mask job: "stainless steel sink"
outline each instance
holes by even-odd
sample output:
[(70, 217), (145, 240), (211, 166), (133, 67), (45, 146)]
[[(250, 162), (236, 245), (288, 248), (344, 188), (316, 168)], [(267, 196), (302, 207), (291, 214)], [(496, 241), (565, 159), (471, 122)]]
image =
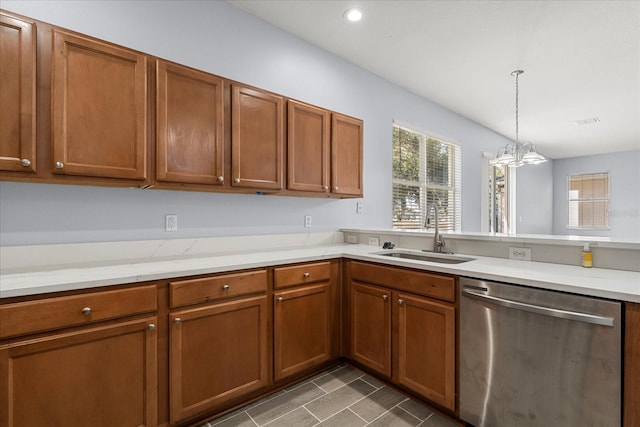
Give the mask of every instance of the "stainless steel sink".
[(410, 259), (415, 260), (448, 264), (458, 264), (474, 260), (474, 258), (460, 256), (448, 254), (428, 253), (424, 253), (413, 251), (389, 250), (390, 251), (374, 252), (372, 254), (398, 258)]

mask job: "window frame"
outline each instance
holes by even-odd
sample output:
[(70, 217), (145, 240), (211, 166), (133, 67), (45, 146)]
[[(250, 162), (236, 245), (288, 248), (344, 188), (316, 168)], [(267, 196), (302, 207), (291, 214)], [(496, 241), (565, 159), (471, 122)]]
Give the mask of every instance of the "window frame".
[[(611, 175), (609, 170), (605, 171), (597, 172), (589, 172), (571, 173), (567, 175), (566, 182), (566, 207), (565, 228), (569, 230), (582, 230), (605, 231), (610, 231), (609, 213), (611, 200)], [(571, 211), (571, 202), (592, 202), (596, 201), (602, 201), (606, 202), (606, 208), (604, 214), (605, 224), (602, 226), (588, 226), (580, 225), (581, 221), (578, 217), (578, 225), (570, 225)], [(576, 177), (595, 176), (599, 175), (606, 175), (607, 187), (606, 191), (607, 197), (583, 197), (571, 198), (571, 186), (572, 178)]]
[[(431, 132), (427, 132), (412, 126), (394, 121), (392, 128), (392, 146), (394, 152), (396, 147), (395, 133), (397, 128), (417, 135), (419, 144), (418, 181), (408, 180), (401, 178), (396, 178), (396, 171), (392, 163), (392, 229), (397, 230), (431, 230), (433, 226), (424, 227), (425, 213), (432, 219), (433, 211), (425, 212), (431, 206), (428, 197), (429, 192), (440, 191), (447, 192), (447, 199), (446, 208), (453, 207), (453, 212), (441, 216), (440, 220), (441, 230), (451, 232), (460, 232), (462, 228), (462, 149), (459, 143), (448, 138), (442, 137)], [(397, 185), (413, 186), (418, 188), (418, 199), (420, 220), (405, 220), (404, 224), (396, 220), (396, 207), (395, 198)], [(430, 140), (446, 146), (448, 163), (446, 171), (448, 175), (446, 185), (430, 182), (428, 169), (429, 163), (427, 159)], [(442, 224), (446, 217), (449, 225), (443, 227)], [(395, 155), (392, 151), (392, 160)], [(442, 215), (442, 205), (440, 211)]]

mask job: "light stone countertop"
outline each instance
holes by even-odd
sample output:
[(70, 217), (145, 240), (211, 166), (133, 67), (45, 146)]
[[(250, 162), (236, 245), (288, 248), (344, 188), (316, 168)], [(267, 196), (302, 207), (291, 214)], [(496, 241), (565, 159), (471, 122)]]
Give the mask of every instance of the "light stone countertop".
[(381, 256), (371, 253), (382, 251), (379, 247), (355, 244), (330, 244), (295, 248), (239, 252), (232, 254), (186, 258), (178, 257), (145, 262), (119, 263), (108, 265), (79, 265), (74, 268), (67, 267), (0, 275), (0, 298), (34, 295), (53, 292), (86, 289), (109, 285), (133, 283), (270, 266), (329, 259), (341, 257), (359, 260), (496, 281), (623, 301), (640, 302), (640, 272), (594, 268), (584, 268), (576, 266), (495, 258), (472, 255), (473, 261), (457, 264), (444, 264)]

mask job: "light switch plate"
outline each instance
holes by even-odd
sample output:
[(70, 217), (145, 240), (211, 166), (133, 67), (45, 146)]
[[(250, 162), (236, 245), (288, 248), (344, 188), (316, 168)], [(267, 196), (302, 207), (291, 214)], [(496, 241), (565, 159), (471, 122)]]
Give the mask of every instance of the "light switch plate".
[(377, 237), (369, 237), (368, 240), (368, 244), (372, 246), (379, 246), (379, 238)]

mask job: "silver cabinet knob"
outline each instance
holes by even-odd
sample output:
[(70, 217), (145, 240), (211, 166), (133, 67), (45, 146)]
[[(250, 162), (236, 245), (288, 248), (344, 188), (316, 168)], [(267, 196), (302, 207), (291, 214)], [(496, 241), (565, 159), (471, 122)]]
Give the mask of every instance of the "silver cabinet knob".
[(223, 182), (224, 181), (224, 177), (223, 176), (219, 176), (218, 179), (219, 182)]
[(21, 161), (21, 165), (24, 167), (29, 167), (31, 164), (30, 160), (26, 159), (22, 159)]
[(60, 162), (56, 162), (55, 165), (55, 166), (57, 169), (61, 169), (64, 168), (64, 163)]
[(387, 301), (388, 297), (389, 296), (385, 294), (384, 293), (382, 297), (384, 301)]
[(224, 291), (225, 289), (225, 291), (230, 289), (230, 285), (228, 284), (224, 284), (222, 288)]
[(174, 319), (174, 323), (175, 325), (179, 325), (181, 322), (182, 321), (181, 318), (178, 317)]
[(306, 272), (303, 274), (304, 279), (305, 278), (309, 278), (310, 277), (310, 273)]
[(334, 186), (333, 189), (334, 191), (338, 191), (339, 187), (338, 186)]
[(401, 305), (404, 303), (404, 300), (400, 298), (398, 300), (398, 304)]
[(85, 315), (89, 315), (91, 312), (92, 311), (90, 307), (84, 307), (82, 310), (82, 314)]
[(325, 185), (323, 186), (323, 190), (325, 190), (325, 191), (329, 189), (329, 187)]
[(240, 181), (240, 178), (235, 178), (234, 181), (236, 183), (240, 183), (241, 179)]
[(156, 326), (155, 324), (149, 324), (147, 327), (149, 331), (151, 331), (155, 330)]
[(277, 297), (277, 300), (280, 302), (282, 302), (284, 298), (282, 296), (278, 296), (280, 297)]

